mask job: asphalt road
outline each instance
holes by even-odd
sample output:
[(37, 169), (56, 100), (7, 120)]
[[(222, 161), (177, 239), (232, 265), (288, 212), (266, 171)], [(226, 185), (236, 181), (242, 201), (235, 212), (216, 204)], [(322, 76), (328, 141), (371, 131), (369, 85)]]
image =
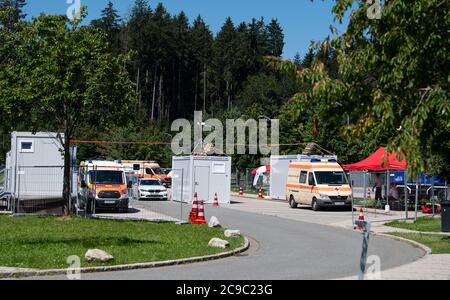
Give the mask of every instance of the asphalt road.
[[(347, 230), (316, 224), (223, 208), (215, 208), (208, 206), (206, 212), (208, 217), (214, 215), (218, 217), (224, 227), (239, 229), (246, 235), (254, 240), (251, 251), (246, 255), (215, 261), (189, 265), (143, 270), (89, 274), (83, 274), (81, 278), (86, 280), (107, 279), (144, 280), (151, 279), (212, 280), (216, 279), (229, 280), (266, 280), (289, 279), (334, 279), (356, 275), (358, 271), (362, 240), (361, 234)], [(404, 243), (385, 238), (371, 236), (369, 255), (377, 255), (381, 258), (382, 270), (388, 269), (415, 261), (424, 254), (420, 250)], [(149, 202), (138, 204), (142, 207), (155, 208), (165, 213), (176, 217), (179, 213), (179, 207), (169, 203), (156, 203)], [(64, 279), (64, 277), (46, 277), (57, 279)]]

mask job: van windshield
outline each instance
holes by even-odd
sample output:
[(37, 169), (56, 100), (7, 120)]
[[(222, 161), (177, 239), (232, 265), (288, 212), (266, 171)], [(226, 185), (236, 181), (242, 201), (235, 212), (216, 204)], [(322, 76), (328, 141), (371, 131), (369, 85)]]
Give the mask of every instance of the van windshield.
[(140, 183), (140, 185), (149, 186), (160, 186), (161, 184), (162, 183), (158, 180), (141, 180)]
[(123, 172), (121, 171), (97, 170), (99, 171), (90, 171), (89, 174), (89, 178), (91, 183), (96, 184), (118, 184), (123, 185), (124, 183)]
[(343, 185), (348, 184), (348, 182), (347, 178), (344, 173), (345, 172), (334, 171), (336, 172), (330, 171), (318, 171), (320, 172), (315, 172), (316, 180), (317, 180), (317, 184), (322, 185)]
[(153, 171), (155, 175), (164, 175), (166, 174), (162, 168), (153, 168)]

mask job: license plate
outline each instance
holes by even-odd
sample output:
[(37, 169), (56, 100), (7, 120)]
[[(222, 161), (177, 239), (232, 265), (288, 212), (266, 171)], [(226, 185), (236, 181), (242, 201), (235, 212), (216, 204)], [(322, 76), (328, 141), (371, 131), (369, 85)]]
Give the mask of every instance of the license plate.
[(113, 201), (106, 201), (103, 203), (108, 204), (114, 204), (117, 202)]
[(340, 206), (345, 205), (345, 202), (335, 202), (335, 206), (336, 205)]

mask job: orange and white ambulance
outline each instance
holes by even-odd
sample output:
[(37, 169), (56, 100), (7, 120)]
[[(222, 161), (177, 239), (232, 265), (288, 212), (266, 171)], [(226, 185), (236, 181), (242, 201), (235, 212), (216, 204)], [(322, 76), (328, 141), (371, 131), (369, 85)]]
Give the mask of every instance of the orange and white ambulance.
[(119, 160), (115, 163), (121, 164), (125, 171), (127, 178), (132, 178), (135, 183), (140, 179), (160, 179), (163, 184), (167, 187), (171, 185), (171, 179), (167, 175), (167, 174), (156, 161), (147, 161)]
[(81, 203), (81, 207), (89, 214), (102, 209), (110, 209), (122, 212), (127, 212), (129, 205), (129, 189), (131, 188), (131, 184), (127, 182), (123, 166), (111, 161), (88, 161), (84, 162), (81, 162), (79, 170), (79, 198)]
[(347, 177), (343, 169), (337, 162), (336, 158), (322, 157), (318, 156), (316, 157), (312, 157), (303, 159), (297, 162), (293, 162), (289, 165), (288, 176), (286, 186), (286, 198), (291, 208), (297, 208), (298, 205), (304, 205), (311, 206), (315, 212), (326, 207), (346, 208), (351, 209), (352, 205), (352, 191)]

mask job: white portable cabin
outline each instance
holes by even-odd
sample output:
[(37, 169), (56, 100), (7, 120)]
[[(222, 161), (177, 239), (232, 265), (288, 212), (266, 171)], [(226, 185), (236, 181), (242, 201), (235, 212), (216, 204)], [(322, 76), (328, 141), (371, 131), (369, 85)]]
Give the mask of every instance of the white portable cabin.
[[(35, 199), (51, 199), (62, 198), (63, 187), (64, 165), (63, 147), (60, 140), (64, 140), (64, 135), (50, 132), (39, 132), (34, 134), (30, 132), (11, 132), (11, 150), (7, 155), (6, 159), (7, 177), (6, 182), (7, 191), (16, 199), (30, 200)], [(74, 160), (76, 155), (76, 148), (73, 148), (71, 152), (72, 160)]]
[(291, 162), (297, 162), (314, 159), (325, 159), (327, 160), (332, 159), (337, 160), (337, 156), (307, 155), (299, 154), (297, 155), (271, 156), (270, 163), (271, 168), (270, 175), (270, 198), (278, 200), (286, 200), (286, 185), (289, 166)]
[(173, 201), (189, 203), (192, 203), (194, 199), (194, 193), (197, 192), (199, 201), (211, 204), (214, 200), (215, 193), (218, 194), (219, 203), (230, 203), (231, 199), (231, 157), (211, 156), (188, 156), (184, 157), (172, 157), (172, 197)]

